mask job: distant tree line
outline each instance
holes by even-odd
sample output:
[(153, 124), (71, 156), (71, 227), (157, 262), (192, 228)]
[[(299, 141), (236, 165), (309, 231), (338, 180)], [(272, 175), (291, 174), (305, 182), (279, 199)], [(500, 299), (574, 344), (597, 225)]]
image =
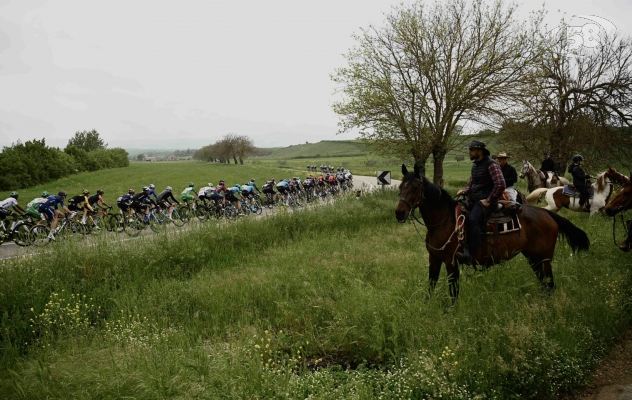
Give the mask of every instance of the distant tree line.
[(193, 154), (192, 158), (196, 160), (224, 163), (230, 164), (231, 158), (236, 165), (238, 162), (243, 165), (243, 160), (251, 154), (255, 154), (258, 150), (254, 145), (254, 141), (247, 136), (242, 136), (231, 133), (224, 136), (214, 144), (206, 146), (198, 150)]
[(32, 186), (44, 183), (76, 173), (81, 172), (129, 166), (128, 154), (124, 149), (118, 148), (108, 149), (96, 130), (76, 132), (64, 150), (54, 147), (46, 146), (45, 139), (28, 141), (24, 143), (19, 141), (11, 146), (5, 146), (0, 154), (0, 190), (13, 190)]

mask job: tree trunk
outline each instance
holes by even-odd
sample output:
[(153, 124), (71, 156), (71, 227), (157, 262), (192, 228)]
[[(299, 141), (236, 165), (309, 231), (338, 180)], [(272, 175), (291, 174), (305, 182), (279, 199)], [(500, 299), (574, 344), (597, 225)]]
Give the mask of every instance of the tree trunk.
[(444, 149), (434, 149), (433, 152), (433, 183), (440, 187), (444, 187), (443, 170), (443, 164), (445, 157), (447, 153)]
[(239, 161), (242, 166), (244, 163), (242, 158), (240, 156)]
[(238, 163), (237, 159), (234, 155), (233, 157), (235, 165), (239, 164)]
[(420, 173), (420, 175), (425, 176), (426, 174), (426, 169), (425, 162), (426, 164), (426, 159), (422, 159), (415, 157), (415, 164), (418, 168)]

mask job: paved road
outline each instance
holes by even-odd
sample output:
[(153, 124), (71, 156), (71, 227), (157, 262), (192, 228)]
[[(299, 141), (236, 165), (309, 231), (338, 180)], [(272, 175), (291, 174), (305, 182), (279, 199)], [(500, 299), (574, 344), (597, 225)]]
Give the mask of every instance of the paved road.
[[(5, 243), (0, 246), (0, 260), (12, 259), (23, 256), (28, 256), (43, 251), (53, 251), (54, 247), (50, 246), (40, 248), (32, 246), (28, 247), (21, 247), (12, 242)], [(372, 191), (379, 188), (376, 177), (362, 176), (354, 176), (354, 190)], [(117, 236), (112, 234), (113, 241), (122, 241), (137, 240), (138, 238), (152, 235), (151, 231), (148, 228), (143, 234), (137, 237), (132, 237), (122, 234)], [(173, 228), (174, 233), (185, 232), (190, 229), (185, 224), (185, 227), (179, 228)], [(273, 212), (272, 210), (264, 209), (263, 214), (256, 218), (261, 218), (266, 216)], [(399, 185), (400, 182), (393, 180), (391, 185)]]

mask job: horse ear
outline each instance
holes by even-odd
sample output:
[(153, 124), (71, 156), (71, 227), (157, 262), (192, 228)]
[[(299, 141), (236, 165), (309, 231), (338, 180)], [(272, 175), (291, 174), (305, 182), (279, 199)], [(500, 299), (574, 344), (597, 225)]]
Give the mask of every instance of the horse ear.
[(419, 168), (417, 164), (415, 164), (414, 167), (414, 171), (415, 177), (420, 179), (420, 175)]
[(404, 176), (408, 174), (408, 171), (405, 165), (406, 164), (402, 164), (402, 173)]

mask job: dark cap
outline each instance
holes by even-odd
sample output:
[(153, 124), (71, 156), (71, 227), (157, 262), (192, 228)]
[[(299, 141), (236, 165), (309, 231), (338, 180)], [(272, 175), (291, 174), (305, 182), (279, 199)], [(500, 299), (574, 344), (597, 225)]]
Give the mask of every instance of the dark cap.
[(545, 155), (549, 155), (550, 154), (548, 150), (544, 150), (543, 154)]
[(484, 155), (488, 156), (490, 155), (490, 151), (486, 149), (486, 145), (482, 142), (480, 141), (474, 140), (470, 143), (469, 148), (470, 149), (475, 148), (479, 148), (483, 150)]

